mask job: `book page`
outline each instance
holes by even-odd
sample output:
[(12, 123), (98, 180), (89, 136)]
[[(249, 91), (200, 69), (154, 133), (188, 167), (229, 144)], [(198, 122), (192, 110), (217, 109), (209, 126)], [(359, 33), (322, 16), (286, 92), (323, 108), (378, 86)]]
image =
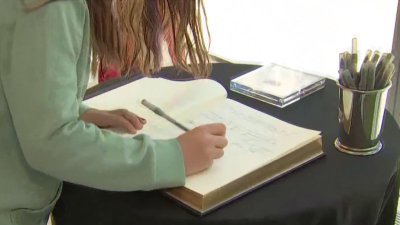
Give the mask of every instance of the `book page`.
[(146, 133), (150, 135), (154, 138), (172, 138), (182, 133), (182, 131), (174, 126), (169, 122), (157, 115), (141, 104), (141, 100), (144, 99), (159, 107), (166, 113), (179, 121), (180, 115), (190, 112), (196, 112), (200, 109), (205, 108), (225, 99), (227, 95), (226, 90), (216, 81), (209, 79), (202, 79), (187, 81), (173, 81), (161, 78), (142, 78), (133, 82), (87, 100), (84, 103), (90, 107), (104, 110), (123, 109), (127, 109), (136, 114), (146, 119), (148, 123), (139, 133)]
[(215, 160), (213, 166), (204, 172), (191, 176), (187, 178), (185, 187), (204, 195), (237, 179), (252, 171), (265, 165), (279, 157), (316, 138), (320, 132), (299, 127), (293, 125), (279, 120), (275, 118), (229, 99), (222, 104), (209, 111), (204, 112), (194, 119), (189, 119), (185, 122), (194, 126), (201, 124), (213, 122), (223, 122), (227, 127), (227, 136), (229, 143), (225, 150), (224, 156), (220, 159)]

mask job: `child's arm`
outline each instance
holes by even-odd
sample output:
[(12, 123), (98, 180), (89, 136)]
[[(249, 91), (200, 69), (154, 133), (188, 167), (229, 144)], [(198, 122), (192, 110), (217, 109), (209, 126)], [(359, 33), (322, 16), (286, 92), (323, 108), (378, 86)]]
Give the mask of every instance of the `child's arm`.
[(184, 167), (182, 154), (176, 139), (166, 140), (154, 140), (147, 136), (141, 135), (134, 139), (124, 138), (112, 132), (103, 131), (92, 125), (79, 120), (79, 111), (85, 110), (80, 104), (80, 93), (84, 87), (80, 87), (80, 72), (87, 63), (83, 58), (89, 58), (85, 26), (88, 26), (87, 14), (83, 9), (83, 0), (72, 1), (56, 1), (28, 14), (21, 15), (15, 27), (10, 73), (2, 77), (6, 96), (19, 142), (27, 162), (34, 169), (63, 180), (92, 187), (109, 190), (146, 190), (164, 187), (183, 185), (184, 181)]

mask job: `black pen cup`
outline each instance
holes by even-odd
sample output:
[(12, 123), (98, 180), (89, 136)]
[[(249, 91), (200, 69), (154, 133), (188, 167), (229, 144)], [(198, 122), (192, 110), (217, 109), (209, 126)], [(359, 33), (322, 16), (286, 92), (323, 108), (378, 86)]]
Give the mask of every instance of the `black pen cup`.
[(339, 129), (339, 133), (338, 137), (335, 141), (335, 147), (342, 152), (355, 155), (371, 155), (379, 152), (382, 148), (382, 143), (380, 139), (385, 111), (386, 102), (388, 91), (391, 86), (391, 83), (382, 89), (367, 91), (357, 90), (348, 88), (338, 83), (339, 89), (339, 104), (338, 109)]

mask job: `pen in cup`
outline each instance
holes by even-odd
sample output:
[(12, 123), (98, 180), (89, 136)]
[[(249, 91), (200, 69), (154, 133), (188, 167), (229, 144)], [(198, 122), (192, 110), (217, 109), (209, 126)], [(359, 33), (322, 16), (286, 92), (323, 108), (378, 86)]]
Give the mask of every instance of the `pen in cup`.
[(152, 111), (156, 114), (162, 117), (170, 122), (179, 128), (185, 131), (189, 131), (191, 129), (189, 129), (183, 125), (178, 122), (174, 119), (168, 115), (160, 108), (154, 105), (145, 99), (144, 98), (141, 102), (143, 105)]

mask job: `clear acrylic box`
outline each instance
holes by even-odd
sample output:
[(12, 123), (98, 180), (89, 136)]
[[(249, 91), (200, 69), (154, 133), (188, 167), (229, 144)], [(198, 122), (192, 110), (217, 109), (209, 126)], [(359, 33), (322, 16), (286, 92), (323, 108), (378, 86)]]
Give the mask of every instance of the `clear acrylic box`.
[(282, 108), (303, 98), (325, 87), (325, 78), (323, 77), (303, 72), (276, 64), (269, 64), (271, 65), (263, 66), (250, 72), (231, 79), (230, 84), (230, 89), (235, 92), (245, 95)]

